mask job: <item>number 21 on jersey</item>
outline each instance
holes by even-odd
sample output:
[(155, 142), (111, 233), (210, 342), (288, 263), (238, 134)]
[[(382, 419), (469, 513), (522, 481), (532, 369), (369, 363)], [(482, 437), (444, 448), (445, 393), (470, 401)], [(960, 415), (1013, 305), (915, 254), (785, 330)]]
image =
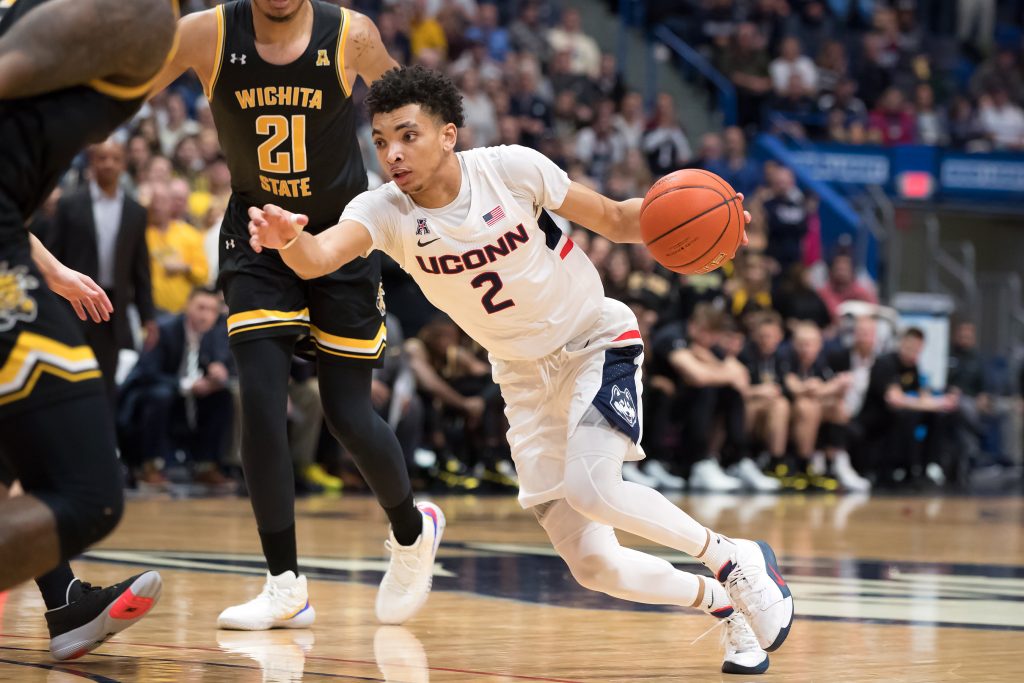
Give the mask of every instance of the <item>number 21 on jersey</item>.
[[(257, 148), (258, 167), (261, 172), (260, 181), (262, 189), (280, 197), (302, 197), (311, 196), (308, 177), (286, 179), (270, 178), (261, 173), (288, 175), (307, 172), (308, 168), (306, 142), (306, 116), (261, 115), (255, 120), (256, 134), (267, 137)], [(290, 145), (290, 151), (280, 149)]]

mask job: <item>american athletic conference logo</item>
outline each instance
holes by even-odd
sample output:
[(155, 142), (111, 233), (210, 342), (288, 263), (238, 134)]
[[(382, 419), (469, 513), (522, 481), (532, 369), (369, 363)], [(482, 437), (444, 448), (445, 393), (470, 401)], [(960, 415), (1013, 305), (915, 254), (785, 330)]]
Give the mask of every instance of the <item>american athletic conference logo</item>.
[(628, 388), (622, 389), (613, 385), (609, 402), (614, 411), (619, 415), (632, 427), (636, 426), (637, 418), (637, 412), (635, 402)]
[(29, 274), (27, 266), (21, 265), (9, 269), (7, 261), (2, 261), (0, 265), (0, 332), (9, 330), (18, 322), (31, 322), (36, 319), (38, 312), (38, 305), (35, 299), (27, 294), (27, 290), (39, 289), (39, 282), (37, 278)]

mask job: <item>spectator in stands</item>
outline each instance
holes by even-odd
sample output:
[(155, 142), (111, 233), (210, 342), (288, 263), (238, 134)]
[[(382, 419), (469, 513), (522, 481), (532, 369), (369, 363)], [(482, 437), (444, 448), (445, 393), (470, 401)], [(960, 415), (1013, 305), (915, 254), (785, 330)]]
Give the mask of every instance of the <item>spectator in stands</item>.
[(875, 0), (827, 0), (828, 5), (831, 12), (841, 25), (856, 29), (862, 29), (870, 25), (875, 9), (876, 4)]
[(828, 309), (811, 284), (810, 272), (802, 263), (794, 263), (784, 274), (774, 296), (776, 309), (791, 328), (795, 322), (805, 321), (811, 322), (821, 329), (828, 328), (832, 322)]
[[(820, 92), (824, 94), (834, 93), (840, 81), (848, 78), (849, 66), (847, 55), (843, 43), (837, 40), (830, 40), (823, 45), (817, 59), (817, 80)], [(809, 3), (816, 6), (821, 3)]]
[[(586, 168), (588, 175), (603, 180), (613, 166), (625, 160), (627, 145), (625, 140), (614, 127), (613, 122), (615, 103), (610, 100), (605, 100), (598, 105), (596, 117), (592, 125), (581, 129), (576, 138), (575, 153), (577, 158)], [(678, 168), (679, 164), (670, 164), (672, 169)]]
[(594, 114), (582, 112), (581, 107), (591, 107), (596, 104), (597, 94), (596, 86), (586, 75), (573, 72), (571, 67), (572, 55), (568, 50), (555, 50), (549, 68), (549, 79), (554, 92), (559, 93), (570, 91), (574, 93), (577, 103), (576, 118), (589, 122)]
[(758, 27), (760, 32), (767, 39), (767, 46), (770, 52), (777, 51), (789, 29), (792, 25), (789, 2), (785, 0), (753, 0), (747, 10), (746, 14), (747, 20), (753, 23)]
[(542, 62), (547, 62), (550, 56), (550, 45), (546, 37), (546, 30), (540, 20), (539, 3), (534, 0), (529, 0), (521, 5), (519, 17), (511, 24), (509, 31), (512, 48), (517, 52), (535, 55)]
[(560, 90), (556, 88), (557, 95), (552, 110), (552, 134), (559, 139), (574, 139), (577, 132), (581, 126), (580, 119), (578, 115), (579, 103), (578, 105), (576, 92), (572, 90)]
[(951, 146), (969, 151), (986, 151), (989, 146), (985, 139), (985, 133), (969, 99), (962, 95), (955, 95), (950, 106), (949, 121), (949, 134)]
[(490, 3), (481, 3), (478, 7), (475, 25), (468, 28), (466, 32), (466, 37), (471, 40), (477, 40), (484, 45), (490, 58), (499, 64), (504, 62), (510, 49), (510, 37), (508, 31), (499, 24), (499, 17), (497, 5)]
[(938, 106), (935, 101), (934, 91), (931, 85), (926, 83), (919, 83), (915, 89), (915, 97), (914, 104), (916, 120), (915, 124), (918, 141), (923, 144), (938, 146), (948, 144), (949, 138), (948, 121), (944, 109)]
[(1011, 45), (1002, 45), (995, 54), (980, 65), (971, 76), (969, 90), (972, 97), (978, 99), (996, 89), (1002, 88), (1008, 92), (1011, 100), (1019, 104), (1024, 104), (1024, 75), (1016, 53)]
[(890, 68), (883, 64), (883, 47), (881, 37), (875, 34), (868, 34), (864, 37), (861, 64), (854, 76), (854, 80), (858, 83), (858, 89), (860, 96), (869, 109), (873, 109), (881, 96), (891, 85), (893, 80)]
[(752, 196), (762, 181), (762, 175), (760, 167), (754, 160), (748, 157), (746, 139), (742, 130), (737, 126), (731, 126), (724, 130), (723, 137), (725, 156), (723, 162), (719, 165), (712, 164), (709, 170), (719, 175), (729, 183), (737, 192), (742, 193), (746, 196)]
[(171, 201), (167, 187), (161, 184), (150, 184), (148, 188), (149, 200), (149, 224), (146, 231), (146, 240), (151, 261), (151, 274), (154, 304), (159, 311), (170, 313), (182, 313), (193, 287), (206, 284), (208, 276), (208, 265), (205, 254), (202, 234), (194, 227), (182, 221), (171, 219)]
[(797, 185), (794, 174), (789, 168), (781, 166), (765, 178), (769, 186), (758, 193), (758, 198), (763, 205), (764, 216), (767, 224), (767, 255), (774, 260), (777, 265), (776, 272), (783, 273), (802, 260), (803, 250), (803, 241), (808, 231), (808, 205), (806, 197)]
[(756, 335), (756, 330), (747, 324), (751, 315), (772, 310), (771, 280), (769, 271), (763, 255), (755, 251), (745, 250), (737, 260), (740, 265), (738, 269), (737, 282), (730, 301), (730, 313), (736, 318), (740, 320)]
[(810, 486), (834, 491), (838, 485), (835, 479), (827, 475), (828, 470), (822, 454), (816, 450), (820, 430), (827, 425), (844, 424), (848, 421), (844, 413), (844, 397), (850, 383), (850, 375), (833, 373), (821, 356), (822, 344), (821, 330), (813, 323), (803, 322), (794, 326), (792, 356), (784, 382), (792, 402), (792, 438), (801, 471), (786, 473), (794, 478), (792, 482), (798, 490)]
[(393, 10), (385, 9), (377, 15), (376, 24), (380, 33), (382, 42), (388, 53), (398, 64), (408, 64), (411, 60), (411, 47), (408, 35), (401, 29), (397, 15)]
[(219, 486), (231, 483), (219, 469), (232, 419), (232, 399), (228, 386), (232, 364), (225, 324), (217, 324), (223, 303), (219, 292), (199, 286), (189, 293), (184, 312), (161, 321), (158, 344), (143, 353), (124, 384), (120, 409), (120, 424), (123, 432), (128, 433), (143, 459), (172, 463), (176, 448), (183, 448), (195, 466), (194, 478), (198, 483)]
[[(793, 7), (796, 18), (796, 29), (797, 35), (808, 54), (821, 54), (823, 49), (835, 31), (834, 23), (829, 14), (824, 0), (798, 0), (790, 3)], [(823, 89), (827, 86), (819, 80), (819, 87)]]
[(614, 126), (624, 140), (629, 149), (640, 149), (646, 125), (642, 95), (635, 91), (629, 91), (622, 96), (619, 112), (614, 117)]
[(982, 97), (979, 102), (979, 120), (982, 131), (988, 137), (995, 149), (1000, 150), (1017, 150), (1024, 149), (1024, 109), (1010, 101), (1008, 91), (1004, 88), (996, 88), (988, 97)]
[(769, 56), (763, 45), (763, 39), (756, 26), (750, 22), (738, 25), (734, 38), (727, 49), (720, 54), (716, 64), (719, 70), (729, 78), (737, 89), (739, 125), (745, 127), (758, 123), (761, 117), (761, 106), (773, 87), (769, 73)]
[(609, 256), (602, 277), (606, 296), (624, 302), (628, 300), (631, 293), (629, 286), (631, 267), (630, 253), (625, 245), (616, 245)]
[(802, 53), (799, 40), (794, 36), (788, 36), (782, 41), (778, 57), (770, 63), (769, 70), (773, 88), (778, 97), (789, 95), (795, 91), (802, 97), (812, 97), (816, 95), (818, 87), (817, 77), (818, 73), (812, 60)]
[(155, 321), (146, 233), (147, 218), (145, 209), (123, 191), (119, 181), (125, 170), (125, 150), (120, 143), (110, 139), (89, 149), (89, 182), (79, 190), (63, 196), (58, 203), (46, 241), (51, 252), (65, 265), (90, 277), (106, 292), (113, 305), (109, 320), (104, 322), (82, 321), (82, 328), (86, 340), (95, 354), (112, 403), (116, 397), (115, 379), (120, 349), (135, 348), (127, 309), (134, 304), (146, 332), (146, 346), (151, 347), (156, 341), (158, 332)]
[(539, 73), (533, 65), (527, 66), (523, 63), (513, 84), (513, 88), (510, 94), (510, 108), (509, 113), (518, 118), (522, 136), (522, 144), (533, 149), (539, 148), (541, 139), (552, 126), (552, 113), (550, 102), (540, 94), (538, 79)]
[(175, 91), (169, 91), (166, 95), (166, 107), (161, 110), (165, 115), (157, 118), (158, 126), (158, 137), (161, 150), (164, 155), (172, 156), (182, 138), (197, 135), (201, 129), (199, 123), (188, 117), (185, 101), (181, 94)]
[(651, 171), (658, 176), (664, 175), (685, 165), (693, 155), (687, 138), (680, 124), (675, 108), (675, 103), (671, 95), (663, 92), (657, 96), (654, 119), (644, 136), (642, 144)]
[(674, 423), (682, 427), (682, 452), (692, 465), (688, 478), (691, 489), (718, 492), (736, 491), (742, 487), (742, 481), (725, 473), (718, 455), (711, 453), (714, 428), (719, 417), (725, 421), (727, 433), (735, 439), (744, 435), (744, 408), (742, 394), (749, 389), (750, 379), (746, 368), (735, 358), (718, 359), (714, 351), (725, 325), (723, 315), (706, 304), (697, 306), (687, 322), (677, 320), (669, 323), (656, 333), (652, 344), (654, 359), (653, 372), (671, 380), (675, 384)]
[(829, 276), (827, 281), (817, 292), (826, 306), (833, 321), (838, 321), (838, 306), (844, 302), (850, 300), (865, 301), (871, 303), (877, 303), (877, 294), (856, 279), (855, 265), (851, 255), (846, 252), (840, 252), (834, 256), (829, 268)]
[(152, 145), (142, 135), (136, 134), (128, 138), (127, 149), (127, 163), (126, 168), (129, 179), (129, 187), (136, 189), (141, 182), (144, 171), (153, 157), (159, 150)]
[(480, 84), (479, 72), (474, 68), (469, 68), (464, 71), (460, 80), (460, 87), (463, 97), (463, 104), (465, 119), (465, 127), (473, 129), (474, 143), (479, 146), (490, 146), (497, 137), (497, 119), (492, 99), (481, 89)]
[(140, 196), (139, 197), (140, 203), (147, 204), (149, 188), (144, 189), (142, 185), (161, 185), (165, 186), (173, 179), (173, 168), (169, 159), (162, 155), (155, 155), (149, 161), (145, 169), (139, 189)]
[(917, 482), (927, 475), (934, 481), (941, 472), (927, 471), (929, 465), (937, 466), (940, 460), (940, 444), (949, 416), (957, 407), (957, 396), (951, 393), (934, 396), (922, 382), (919, 363), (924, 344), (924, 333), (918, 328), (911, 327), (901, 334), (898, 350), (878, 357), (872, 369), (864, 403), (856, 422), (858, 432), (868, 441), (871, 448), (871, 464), (879, 485), (888, 486), (897, 481), (897, 471), (901, 471), (903, 480)]
[(621, 101), (625, 93), (625, 85), (618, 69), (617, 61), (614, 55), (606, 52), (601, 57), (600, 68), (595, 83), (599, 96), (617, 103)]
[(696, 168), (707, 170), (715, 173), (721, 176), (721, 170), (724, 170), (724, 149), (721, 135), (715, 132), (709, 132), (704, 134), (701, 138), (696, 157), (691, 160), (692, 165)]
[(548, 31), (548, 40), (553, 51), (557, 52), (566, 51), (570, 52), (570, 72), (593, 79), (598, 77), (600, 70), (601, 53), (596, 42), (593, 38), (582, 31), (582, 24), (580, 10), (570, 7), (563, 11), (560, 25)]
[(414, 60), (419, 58), (425, 50), (431, 49), (437, 51), (444, 58), (447, 54), (448, 42), (444, 31), (439, 22), (427, 12), (427, 0), (413, 0), (413, 9), (409, 24), (409, 36), (411, 55)]
[(474, 69), (478, 71), (480, 79), (486, 89), (492, 84), (497, 84), (501, 82), (503, 73), (501, 68), (490, 56), (483, 42), (476, 38), (467, 37), (467, 48), (459, 58), (451, 64), (449, 70), (452, 76), (457, 78), (470, 69)]
[[(773, 471), (779, 464), (784, 464), (790, 428), (791, 406), (786, 396), (783, 381), (788, 371), (788, 356), (779, 348), (784, 336), (781, 317), (772, 310), (755, 314), (751, 337), (752, 342), (741, 358), (748, 370), (751, 385), (745, 395), (746, 421), (752, 440), (763, 446), (769, 455), (768, 471)], [(778, 480), (766, 478), (752, 461), (747, 460), (736, 467), (736, 476), (757, 490), (775, 490), (779, 488)]]
[(828, 356), (828, 364), (834, 373), (849, 373), (851, 380), (844, 399), (844, 405), (847, 415), (854, 416), (859, 414), (863, 406), (868, 387), (871, 370), (874, 364), (877, 350), (877, 324), (874, 318), (866, 315), (855, 318), (850, 347), (843, 346), (832, 351)]
[(190, 184), (183, 178), (179, 177), (175, 177), (166, 185), (169, 202), (170, 220), (183, 222), (195, 226), (199, 222), (191, 215), (189, 201), (191, 194)]
[(979, 54), (984, 54), (990, 45), (993, 37), (996, 13), (996, 0), (959, 0), (957, 8), (957, 36), (961, 43), (974, 50)]
[(498, 125), (498, 137), (497, 144), (502, 145), (517, 145), (522, 144), (522, 133), (518, 118), (513, 116), (508, 115), (500, 117)]
[(820, 111), (830, 114), (837, 112), (841, 114), (844, 127), (857, 120), (866, 121), (868, 112), (864, 102), (856, 96), (857, 84), (852, 78), (842, 78), (836, 85), (834, 92), (822, 95), (818, 100), (818, 107)]
[(869, 134), (872, 141), (887, 146), (901, 144), (909, 144), (915, 141), (915, 121), (913, 116), (907, 108), (903, 94), (899, 89), (893, 87), (886, 90), (880, 99), (877, 107), (869, 114)]
[(186, 180), (188, 185), (192, 186), (203, 170), (204, 161), (200, 154), (198, 143), (198, 135), (190, 135), (180, 139), (175, 147), (172, 157), (172, 165), (177, 176)]

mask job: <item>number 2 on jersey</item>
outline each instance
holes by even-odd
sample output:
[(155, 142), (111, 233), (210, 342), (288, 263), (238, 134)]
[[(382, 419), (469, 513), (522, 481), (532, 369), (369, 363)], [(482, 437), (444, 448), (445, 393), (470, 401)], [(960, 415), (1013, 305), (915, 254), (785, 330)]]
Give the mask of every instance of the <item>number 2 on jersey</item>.
[(492, 272), (483, 272), (475, 277), (471, 282), (472, 286), (476, 289), (489, 284), (489, 288), (483, 295), (481, 301), (485, 309), (490, 315), (514, 306), (514, 301), (510, 299), (498, 302), (494, 301), (496, 295), (503, 287), (503, 283), (498, 273)]
[[(293, 115), (290, 120), (283, 115), (261, 115), (256, 120), (256, 134), (271, 136), (258, 146), (258, 161), (260, 170), (269, 173), (284, 174), (305, 172), (307, 168), (306, 141), (306, 115)], [(291, 137), (291, 152), (275, 151)]]

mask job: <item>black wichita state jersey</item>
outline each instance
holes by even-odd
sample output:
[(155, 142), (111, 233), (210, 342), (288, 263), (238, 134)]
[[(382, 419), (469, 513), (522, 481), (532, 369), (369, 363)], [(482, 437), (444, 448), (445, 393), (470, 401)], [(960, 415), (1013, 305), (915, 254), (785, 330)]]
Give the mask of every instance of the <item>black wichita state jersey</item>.
[(217, 7), (219, 44), (208, 96), (231, 174), (232, 206), (221, 230), (247, 238), (247, 207), (274, 203), (294, 212), (308, 214), (310, 232), (316, 232), (335, 224), (348, 201), (367, 188), (366, 172), (357, 140), (354, 107), (344, 73), (344, 50), (351, 17), (348, 11), (318, 0), (311, 0), (314, 11), (311, 40), (305, 52), (291, 64), (275, 65), (262, 60), (256, 49), (250, 0), (236, 0)]
[[(86, 145), (102, 141), (139, 109), (150, 87), (149, 83), (129, 88), (99, 80), (32, 97), (0, 101), (0, 245), (25, 238), (24, 224), (46, 199), (74, 158)], [(0, 37), (32, 10), (49, 0), (0, 0)], [(178, 0), (171, 0), (176, 9)]]

